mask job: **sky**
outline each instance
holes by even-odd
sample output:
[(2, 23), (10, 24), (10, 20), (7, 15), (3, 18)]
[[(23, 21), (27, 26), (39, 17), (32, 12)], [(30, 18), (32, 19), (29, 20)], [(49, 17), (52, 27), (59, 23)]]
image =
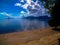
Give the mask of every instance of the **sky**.
[(15, 3), (19, 2), (19, 0), (0, 0), (0, 12), (4, 12), (13, 14), (14, 15), (18, 15), (19, 14), (21, 10), (24, 10), (20, 7), (14, 6)]
[(45, 8), (43, 6), (43, 2), (42, 4), (41, 0), (0, 0), (0, 14), (10, 16), (19, 16), (24, 13), (25, 14), (30, 13), (28, 14), (34, 15), (32, 14), (36, 15), (40, 16), (37, 14), (42, 14), (40, 12), (44, 13)]

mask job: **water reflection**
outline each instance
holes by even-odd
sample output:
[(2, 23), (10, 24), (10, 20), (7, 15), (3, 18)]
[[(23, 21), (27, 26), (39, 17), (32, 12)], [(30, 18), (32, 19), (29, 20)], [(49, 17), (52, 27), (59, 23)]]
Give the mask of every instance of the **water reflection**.
[(49, 27), (47, 22), (49, 21), (47, 20), (41, 20), (33, 19), (35, 20), (23, 19), (0, 19), (0, 33), (6, 33), (18, 31), (33, 30), (34, 29), (46, 28)]

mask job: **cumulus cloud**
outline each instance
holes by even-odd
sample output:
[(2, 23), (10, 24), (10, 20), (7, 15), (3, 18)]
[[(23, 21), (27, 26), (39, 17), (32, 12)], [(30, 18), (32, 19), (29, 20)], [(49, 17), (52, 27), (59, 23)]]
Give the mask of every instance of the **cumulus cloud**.
[[(45, 10), (44, 6), (40, 5), (43, 3), (40, 4), (40, 1), (36, 0), (35, 2), (32, 0), (19, 0), (19, 3), (16, 3), (15, 6), (18, 6), (24, 8), (22, 9), (26, 9), (28, 14), (31, 15), (29, 14), (36, 15), (34, 14), (38, 15), (42, 15), (43, 14), (44, 15), (46, 8)], [(25, 1), (27, 2), (25, 4), (21, 4), (20, 2), (24, 2)], [(24, 13), (22, 10), (21, 13)]]
[(24, 0), (19, 0), (20, 2), (24, 2)]
[[(21, 3), (16, 3), (15, 6), (18, 6), (23, 8), (24, 9), (30, 10), (28, 8), (28, 7), (32, 7), (30, 8), (34, 10), (35, 8), (36, 10), (36, 6), (39, 7), (41, 6), (38, 4), (38, 0), (35, 1), (37, 2), (35, 2), (32, 0), (26, 0), (26, 2), (23, 6)], [(19, 0), (20, 2), (24, 2), (24, 0)]]
[(27, 3), (21, 6), (22, 7), (25, 9), (27, 9), (28, 5)]
[(33, 0), (26, 0), (26, 2), (30, 5), (31, 5), (31, 1)]
[(15, 6), (21, 6), (21, 4), (20, 3), (16, 3)]
[(22, 13), (26, 13), (23, 11), (19, 12)]

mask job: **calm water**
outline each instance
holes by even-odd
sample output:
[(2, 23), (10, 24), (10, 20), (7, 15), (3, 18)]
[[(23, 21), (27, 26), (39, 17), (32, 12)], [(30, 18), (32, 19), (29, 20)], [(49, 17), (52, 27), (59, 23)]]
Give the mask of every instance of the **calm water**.
[(45, 28), (49, 27), (48, 22), (47, 24), (48, 20), (41, 20), (33, 19), (35, 20), (23, 19), (0, 19), (0, 34), (5, 33), (7, 33), (19, 31), (31, 30), (36, 29)]

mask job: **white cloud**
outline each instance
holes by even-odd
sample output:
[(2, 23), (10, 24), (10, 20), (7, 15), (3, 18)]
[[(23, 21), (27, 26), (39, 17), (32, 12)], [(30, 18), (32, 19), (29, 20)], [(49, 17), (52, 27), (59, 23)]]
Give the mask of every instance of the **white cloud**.
[(19, 3), (16, 3), (15, 6), (23, 7), (21, 8), (27, 9), (28, 5), (27, 3), (23, 5)]
[(37, 0), (36, 0), (35, 5), (37, 5), (39, 1)]
[(21, 13), (26, 13), (23, 11), (21, 11)]
[(19, 0), (20, 2), (24, 2), (24, 0)]
[[(23, 6), (21, 3), (16, 3), (15, 6), (18, 6), (23, 8), (27, 10), (28, 12), (29, 13), (30, 13), (29, 9), (32, 9), (32, 12), (35, 8), (36, 11), (38, 9), (39, 11), (38, 6), (39, 8), (38, 0), (35, 1), (37, 2), (35, 2), (32, 0), (26, 0), (26, 2)], [(24, 2), (24, 0), (19, 0), (20, 2)], [(24, 13), (22, 10), (20, 13)], [(29, 6), (30, 6), (32, 7), (28, 9)], [(36, 6), (38, 7), (35, 7)]]
[(26, 0), (26, 2), (30, 5), (31, 5), (31, 1), (33, 0)]
[[(23, 6), (21, 3), (16, 3), (15, 6), (18, 6), (28, 10), (27, 7), (30, 6), (33, 8), (31, 9), (35, 9), (35, 5), (38, 5), (39, 7), (38, 0), (35, 2), (31, 0), (26, 0), (26, 2)], [(20, 2), (24, 2), (24, 0), (19, 0)], [(32, 6), (31, 3), (34, 3)]]
[(27, 3), (21, 6), (22, 7), (25, 9), (27, 9), (28, 5)]
[(5, 12), (0, 12), (0, 14), (11, 17), (11, 14), (9, 14)]
[(5, 12), (0, 12), (0, 14), (6, 16), (10, 18), (20, 18), (20, 16), (12, 16), (12, 14), (9, 14)]
[(20, 3), (16, 3), (15, 6), (21, 6), (21, 4)]
[(32, 9), (35, 9), (35, 5), (32, 5)]
[[(42, 10), (45, 8), (43, 6), (42, 8), (41, 2), (39, 5), (39, 0), (36, 0), (35, 2), (32, 0), (25, 0), (26, 2), (27, 3), (23, 4), (20, 3), (25, 1), (23, 0), (19, 0), (20, 2), (15, 4), (15, 6), (18, 6), (24, 8), (22, 9), (26, 9), (28, 14), (35, 14), (39, 15), (40, 14), (41, 16), (41, 12), (43, 14), (46, 12)], [(22, 13), (26, 13), (23, 11), (19, 12)]]

